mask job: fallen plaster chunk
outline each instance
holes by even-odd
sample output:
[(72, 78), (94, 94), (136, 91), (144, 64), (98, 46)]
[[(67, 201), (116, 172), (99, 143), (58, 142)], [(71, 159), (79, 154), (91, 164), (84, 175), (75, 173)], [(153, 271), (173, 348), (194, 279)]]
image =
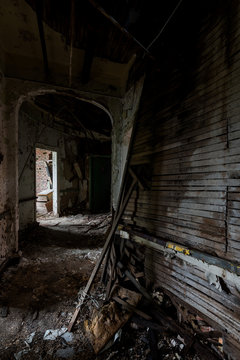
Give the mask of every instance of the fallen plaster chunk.
[(31, 344), (36, 333), (37, 332), (34, 332), (30, 334), (26, 340), (27, 343), (30, 344)]
[(219, 289), (220, 293), (222, 290), (221, 283), (220, 285), (219, 277), (216, 275), (208, 271), (204, 274), (206, 274), (206, 277), (210, 285), (214, 285), (218, 291)]
[(63, 328), (54, 330), (52, 329), (46, 330), (44, 335), (43, 340), (56, 340), (57, 337), (61, 336), (65, 333), (67, 332), (67, 328)]
[(92, 251), (88, 252), (86, 256), (84, 257), (90, 260), (91, 261), (96, 261), (99, 256), (100, 252), (101, 251), (96, 250), (98, 251), (94, 250), (96, 251)]
[(73, 333), (72, 333), (68, 331), (66, 332), (62, 335), (60, 336), (68, 343), (69, 343), (73, 342), (74, 338), (74, 337)]
[(31, 344), (36, 333), (36, 331), (35, 331), (29, 335), (26, 339), (25, 341), (26, 345), (27, 345)]

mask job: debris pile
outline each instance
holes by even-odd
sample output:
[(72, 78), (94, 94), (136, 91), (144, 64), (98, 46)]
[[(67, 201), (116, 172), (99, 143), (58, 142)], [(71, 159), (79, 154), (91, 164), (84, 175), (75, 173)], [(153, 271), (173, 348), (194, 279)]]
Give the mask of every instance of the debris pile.
[[(148, 309), (144, 300), (140, 294), (133, 292), (135, 301), (128, 307), (128, 302), (131, 298), (123, 295), (127, 292), (130, 296), (131, 292), (122, 287), (115, 290), (121, 300), (124, 299), (122, 304), (114, 300), (105, 301), (99, 309), (94, 308), (93, 304), (91, 310), (87, 315), (89, 318), (84, 322), (86, 334), (91, 341), (94, 351), (97, 355), (96, 359), (103, 360), (109, 359), (120, 360), (134, 359), (145, 360), (152, 360), (156, 359), (169, 360), (192, 360), (215, 359), (224, 359), (221, 349), (222, 347), (221, 338), (218, 338), (219, 333), (215, 332), (210, 328), (207, 337), (205, 332), (202, 338), (195, 332), (192, 344), (188, 342), (194, 329), (188, 327), (182, 323), (177, 332), (177, 323), (166, 314), (172, 312), (174, 308), (168, 296), (159, 290), (152, 292), (153, 297), (161, 298), (161, 309), (159, 309), (164, 321), (169, 320), (169, 327), (165, 322), (164, 326), (154, 317), (155, 307), (153, 312)], [(211, 342), (216, 344), (215, 352), (211, 351)], [(195, 316), (196, 323), (199, 321), (202, 327), (203, 320)], [(173, 325), (175, 322), (176, 328), (173, 332)], [(85, 306), (87, 306), (89, 300), (87, 300)], [(115, 295), (112, 299), (116, 299)]]
[[(172, 297), (167, 296), (160, 288), (153, 289), (151, 284), (147, 283), (144, 274), (144, 249), (134, 244), (130, 240), (114, 242), (106, 255), (108, 261), (103, 268), (102, 278), (105, 285), (101, 284), (99, 271), (92, 284), (91, 292), (85, 294), (86, 284), (94, 265), (99, 259), (100, 249), (80, 248), (73, 237), (72, 242), (55, 239), (50, 232), (50, 238), (43, 238), (40, 230), (41, 240), (36, 237), (33, 242), (25, 247), (19, 264), (14, 264), (5, 271), (1, 279), (0, 308), (0, 328), (4, 329), (0, 341), (1, 360), (46, 360), (50, 359), (119, 360), (153, 360), (157, 359), (168, 360), (204, 360), (223, 359), (222, 346), (222, 335), (207, 324), (205, 320), (187, 310)], [(68, 331), (67, 327), (73, 316), (73, 306), (81, 304), (84, 299), (79, 316), (75, 319), (73, 331)], [(99, 228), (109, 219), (95, 219), (91, 225), (84, 218), (83, 231), (87, 231), (87, 227)], [(59, 219), (54, 219), (49, 226), (54, 228), (59, 225)]]
[[(90, 322), (87, 319), (85, 322), (85, 328), (88, 335), (91, 340), (94, 350), (96, 354), (100, 352), (112, 337), (114, 337), (120, 328), (122, 328), (129, 319), (132, 313), (126, 309), (126, 311), (121, 309), (120, 308), (115, 301), (110, 301), (110, 302), (102, 306), (99, 310), (95, 309), (92, 313), (92, 318)], [(118, 291), (119, 299), (125, 299), (127, 305), (133, 306), (134, 308), (141, 299), (142, 295), (127, 289), (120, 288)]]
[[(78, 237), (71, 236), (65, 237), (65, 232), (55, 231), (51, 228), (40, 226), (33, 231), (21, 244), (22, 257), (10, 262), (1, 274), (0, 283), (0, 360), (23, 360), (27, 359), (36, 360), (74, 358), (79, 359), (79, 357), (88, 360), (94, 358), (94, 353), (90, 343), (84, 332), (83, 322), (86, 317), (83, 311), (83, 316), (79, 318), (80, 324), (73, 333), (67, 332), (67, 326), (70, 321), (80, 286), (84, 287), (99, 256), (101, 249), (88, 243), (89, 236), (93, 236), (90, 230), (84, 237), (84, 232), (91, 227), (95, 230), (94, 241), (99, 244), (103, 238), (108, 226), (100, 230), (98, 235), (97, 225), (107, 224), (110, 220), (107, 215), (98, 217), (88, 215), (87, 217), (79, 216), (78, 220), (83, 219), (83, 226), (78, 226)], [(59, 222), (59, 218), (52, 219), (48, 218), (53, 225)], [(65, 224), (67, 229), (67, 218)], [(100, 281), (98, 276), (96, 282)], [(91, 225), (91, 218), (94, 223)]]
[[(145, 340), (141, 346), (144, 351), (135, 353), (135, 348), (139, 349), (139, 337), (131, 343), (132, 347), (126, 352), (126, 345), (122, 346), (123, 353), (114, 345), (113, 352), (108, 354), (109, 359), (112, 355), (116, 359), (138, 358), (143, 359), (170, 359), (174, 360), (191, 359), (198, 360), (223, 359), (222, 346), (222, 334), (210, 327), (204, 320), (193, 314), (181, 304), (177, 304), (173, 296), (169, 297), (159, 289), (151, 289), (151, 284), (147, 284), (144, 274), (144, 248), (139, 245), (133, 244), (130, 239), (119, 239), (115, 236), (115, 240), (111, 245), (108, 253), (103, 275), (106, 287), (106, 300), (101, 309), (93, 311), (91, 320), (85, 321), (85, 329), (96, 353), (101, 355), (102, 351), (109, 348), (110, 336), (115, 345), (114, 339), (120, 339), (119, 331), (122, 327), (122, 339), (126, 330), (131, 337), (133, 330), (142, 333)], [(122, 341), (118, 344), (121, 349)]]

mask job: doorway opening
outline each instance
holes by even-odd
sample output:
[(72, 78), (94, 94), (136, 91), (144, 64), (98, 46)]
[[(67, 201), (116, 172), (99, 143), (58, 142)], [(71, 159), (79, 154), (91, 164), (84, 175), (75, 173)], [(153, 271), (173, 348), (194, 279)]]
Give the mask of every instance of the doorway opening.
[(111, 156), (106, 156), (108, 155), (102, 156), (97, 155), (95, 156), (90, 156), (90, 209), (92, 213), (106, 213), (110, 211), (111, 205)]
[(36, 193), (36, 218), (49, 214), (57, 215), (58, 211), (57, 210), (57, 152), (44, 148), (36, 147), (36, 161), (35, 165)]

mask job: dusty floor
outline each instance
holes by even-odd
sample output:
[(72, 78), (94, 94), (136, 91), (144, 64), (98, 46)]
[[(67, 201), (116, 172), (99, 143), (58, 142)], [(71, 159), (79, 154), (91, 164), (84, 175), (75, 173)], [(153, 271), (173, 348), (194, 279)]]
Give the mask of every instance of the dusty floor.
[(29, 235), (25, 237), (21, 247), (22, 255), (19, 261), (13, 262), (3, 274), (0, 279), (0, 360), (46, 360), (50, 359), (115, 360), (156, 360), (201, 360), (193, 353), (183, 357), (184, 344), (175, 336), (165, 336), (159, 333), (155, 333), (155, 339), (154, 352), (151, 351), (153, 339), (152, 329), (139, 327), (132, 317), (122, 329), (116, 342), (108, 350), (96, 356), (84, 330), (84, 321), (90, 318), (94, 308), (104, 302), (104, 288), (100, 284), (98, 275), (93, 287), (92, 294), (84, 304), (79, 317), (72, 333), (68, 333), (66, 329), (74, 312), (80, 292), (85, 286), (100, 252), (110, 224), (111, 218), (107, 215), (93, 216), (79, 215), (56, 218), (49, 215), (41, 218), (40, 226)]
[[(43, 219), (38, 229), (27, 238), (22, 245), (22, 256), (18, 264), (12, 264), (2, 276), (0, 282), (0, 359), (46, 359), (65, 358), (66, 354), (75, 354), (77, 358), (90, 359), (92, 352), (90, 345), (81, 330), (77, 329), (70, 344), (60, 336), (55, 340), (43, 340), (44, 333), (50, 329), (61, 329), (67, 326), (75, 309), (79, 289), (86, 284), (101, 249), (98, 245), (102, 245), (105, 237), (105, 233), (111, 218), (105, 215), (97, 216), (84, 216), (78, 215), (73, 217), (55, 219), (50, 217)], [(34, 333), (32, 341), (28, 337)]]

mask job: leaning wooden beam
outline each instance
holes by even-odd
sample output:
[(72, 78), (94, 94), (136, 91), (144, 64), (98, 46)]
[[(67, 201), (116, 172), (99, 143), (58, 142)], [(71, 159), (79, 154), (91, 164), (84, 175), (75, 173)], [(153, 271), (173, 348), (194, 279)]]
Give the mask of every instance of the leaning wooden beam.
[(104, 246), (100, 256), (95, 266), (86, 286), (84, 290), (83, 295), (76, 309), (70, 322), (68, 327), (68, 331), (71, 332), (73, 325), (74, 325), (80, 311), (81, 307), (81, 306), (87, 295), (90, 290), (97, 273), (101, 265), (105, 255), (112, 241), (112, 240), (120, 219), (124, 211), (130, 197), (132, 193), (137, 182), (138, 181), (134, 178), (127, 193), (125, 197), (122, 205), (118, 212), (117, 216), (116, 216), (110, 232), (107, 238)]
[(136, 179), (138, 182), (139, 187), (141, 190), (145, 190), (145, 188), (139, 177), (138, 177), (131, 167), (130, 166), (129, 171), (132, 177)]
[(128, 303), (117, 296), (115, 296), (114, 295), (113, 300), (120, 304), (125, 308), (128, 310), (137, 314), (146, 320), (152, 320), (152, 317), (142, 311), (138, 309), (134, 306)]
[(124, 271), (124, 267), (122, 263), (119, 261), (117, 264), (117, 266), (121, 271), (122, 269), (125, 275), (133, 284), (142, 294), (144, 297), (150, 301), (152, 300), (152, 298), (146, 290), (146, 289), (141, 286), (141, 285), (129, 271), (127, 270)]
[(164, 326), (166, 326), (168, 329), (184, 338), (184, 342), (186, 343), (186, 347), (189, 351), (191, 347), (200, 355), (202, 360), (215, 360), (219, 359), (218, 354), (212, 352), (208, 347), (208, 346), (203, 343), (201, 343), (199, 339), (191, 334), (188, 329), (186, 329), (179, 325), (174, 319), (169, 316), (156, 304), (152, 302), (147, 301), (149, 313)]

